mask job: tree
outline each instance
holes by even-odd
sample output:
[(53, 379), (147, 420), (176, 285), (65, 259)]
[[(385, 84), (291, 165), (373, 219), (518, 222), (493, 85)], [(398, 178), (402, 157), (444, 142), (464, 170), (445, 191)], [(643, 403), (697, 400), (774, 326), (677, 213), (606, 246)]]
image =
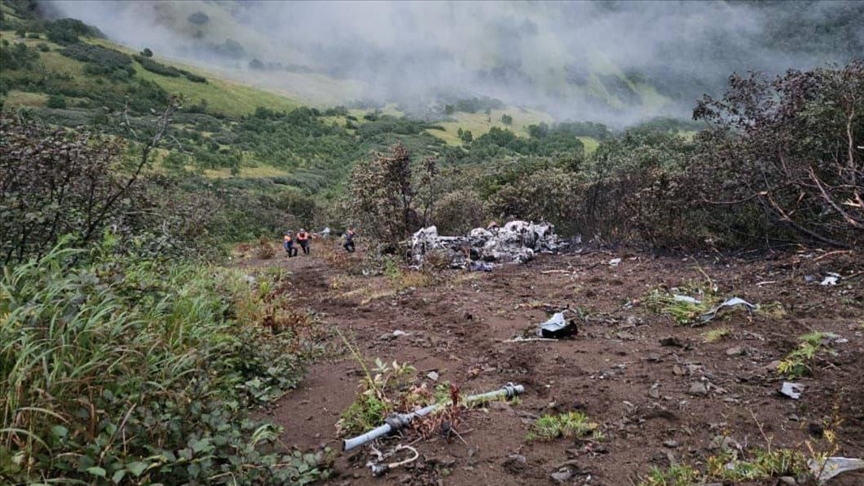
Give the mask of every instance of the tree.
[(143, 57), (152, 58), (153, 54), (152, 50), (148, 48), (145, 47), (140, 53)]
[(728, 91), (722, 99), (705, 96), (694, 111), (694, 119), (711, 122), (714, 130), (704, 136), (709, 149), (705, 151), (702, 178), (710, 194), (723, 199), (723, 204), (756, 205), (772, 220), (802, 239), (834, 246), (847, 247), (864, 244), (864, 165), (861, 148), (864, 143), (864, 62), (858, 59), (842, 68), (818, 69), (804, 72), (791, 71), (770, 81), (757, 73), (745, 78), (734, 74), (730, 79)]
[(209, 22), (209, 16), (199, 11), (194, 13), (187, 18), (188, 22), (197, 25), (203, 25)]
[(471, 131), (469, 130), (465, 130), (460, 137), (463, 142), (466, 143), (471, 143), (473, 140), (473, 135)]
[(142, 144), (140, 157), (130, 165), (124, 165), (121, 158), (126, 148), (122, 139), (102, 137), (88, 132), (49, 131), (42, 127), (29, 124), (19, 118), (0, 118), (0, 170), (0, 250), (0, 258), (7, 264), (21, 261), (33, 255), (39, 256), (56, 244), (61, 236), (68, 235), (78, 244), (88, 244), (112, 224), (123, 228), (126, 216), (132, 212), (139, 187), (138, 182), (151, 154), (166, 134), (172, 116), (177, 106), (173, 101), (156, 121), (151, 134)]
[(382, 243), (394, 246), (425, 224), (434, 195), (430, 190), (437, 172), (434, 159), (426, 159), (417, 181), (413, 172), (411, 155), (406, 147), (400, 142), (391, 147), (389, 154), (375, 154), (372, 162), (357, 164), (351, 174), (349, 206), (351, 210), (362, 219), (365, 233)]
[(512, 116), (505, 114), (503, 114), (501, 118), (502, 123), (506, 125), (512, 125), (513, 121), (513, 120)]

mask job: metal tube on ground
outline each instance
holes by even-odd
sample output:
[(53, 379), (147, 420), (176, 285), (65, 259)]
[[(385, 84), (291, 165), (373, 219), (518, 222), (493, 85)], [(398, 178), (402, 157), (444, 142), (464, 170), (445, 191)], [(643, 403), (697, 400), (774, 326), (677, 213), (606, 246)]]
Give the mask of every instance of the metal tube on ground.
[[(450, 404), (449, 401), (430, 405), (414, 412), (406, 414), (397, 414), (387, 418), (386, 423), (374, 429), (359, 436), (349, 439), (343, 440), (343, 451), (347, 451), (377, 439), (403, 427), (408, 424), (415, 418), (427, 415)], [(512, 398), (524, 392), (524, 386), (511, 383), (501, 389), (494, 391), (467, 397), (462, 402), (464, 405), (487, 401), (503, 396), (508, 399)]]

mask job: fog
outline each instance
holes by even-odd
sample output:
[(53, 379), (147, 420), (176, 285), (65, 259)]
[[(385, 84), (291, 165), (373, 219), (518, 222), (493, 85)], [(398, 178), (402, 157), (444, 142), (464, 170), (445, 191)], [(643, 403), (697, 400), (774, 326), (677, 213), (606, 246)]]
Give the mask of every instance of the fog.
[[(42, 4), (57, 15), (79, 18), (101, 29), (109, 38), (137, 49), (149, 47), (159, 54), (223, 70), (227, 73), (323, 103), (363, 99), (397, 103), (417, 114), (436, 110), (443, 101), (466, 96), (491, 96), (509, 104), (542, 109), (559, 119), (595, 120), (618, 125), (657, 115), (687, 116), (697, 97), (706, 92), (717, 94), (732, 71), (759, 70), (773, 72), (845, 61), (864, 50), (864, 6), (856, 2), (795, 2), (773, 3), (703, 1), (577, 2), (311, 2), (247, 1), (241, 2), (49, 1)], [(248, 64), (255, 58), (270, 70), (252, 70)], [(188, 17), (197, 12), (205, 13), (206, 21), (198, 24)], [(324, 83), (321, 74), (340, 81)]]

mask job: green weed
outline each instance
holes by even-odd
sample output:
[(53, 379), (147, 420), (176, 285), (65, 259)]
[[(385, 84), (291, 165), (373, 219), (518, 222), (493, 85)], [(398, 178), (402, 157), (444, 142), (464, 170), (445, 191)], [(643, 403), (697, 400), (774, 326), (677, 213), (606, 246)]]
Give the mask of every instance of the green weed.
[(527, 440), (536, 440), (547, 441), (559, 438), (564, 438), (583, 437), (593, 433), (599, 428), (598, 424), (591, 422), (587, 415), (580, 412), (569, 412), (569, 413), (558, 415), (546, 415), (539, 418), (532, 426)]
[(274, 334), (256, 322), (231, 320), (244, 301), (261, 302), (249, 285), (235, 274), (211, 268), (125, 257), (111, 239), (90, 252), (59, 247), (39, 260), (4, 269), (0, 284), (0, 374), (6, 378), (0, 383), (0, 483), (42, 483), (46, 477), (63, 484), (147, 483), (276, 484), (307, 482), (324, 476), (323, 455), (284, 454), (284, 448), (275, 447), (280, 428), (250, 418), (248, 411), (283, 394), (299, 382), (304, 368), (295, 333)]
[(704, 343), (711, 343), (719, 341), (724, 339), (728, 337), (731, 333), (729, 329), (725, 327), (721, 327), (706, 331), (702, 334)]
[(811, 363), (819, 352), (825, 348), (822, 341), (829, 335), (821, 332), (813, 332), (808, 334), (800, 336), (798, 340), (802, 341), (796, 349), (791, 352), (782, 360), (778, 366), (778, 372), (790, 378), (797, 378), (808, 375), (812, 372)]
[(683, 464), (675, 464), (664, 470), (654, 467), (650, 471), (648, 477), (639, 482), (639, 486), (689, 486), (697, 482), (701, 475), (698, 471), (690, 466)]

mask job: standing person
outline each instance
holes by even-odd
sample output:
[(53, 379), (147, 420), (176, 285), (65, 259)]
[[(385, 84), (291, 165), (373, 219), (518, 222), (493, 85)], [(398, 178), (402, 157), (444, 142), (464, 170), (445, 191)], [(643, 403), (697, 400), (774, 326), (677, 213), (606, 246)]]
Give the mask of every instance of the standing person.
[(344, 236), (345, 242), (343, 245), (347, 252), (351, 253), (355, 251), (355, 245), (354, 241), (355, 233), (354, 226), (350, 224)]
[(293, 231), (292, 233), (290, 230), (285, 232), (284, 237), (284, 241), (283, 245), (287, 253), (289, 258), (297, 255), (297, 250), (294, 246)]
[(305, 229), (301, 228), (297, 235), (297, 240), (302, 249), (303, 249), (304, 255), (309, 255), (310, 252), (309, 247), (309, 233), (306, 232)]

